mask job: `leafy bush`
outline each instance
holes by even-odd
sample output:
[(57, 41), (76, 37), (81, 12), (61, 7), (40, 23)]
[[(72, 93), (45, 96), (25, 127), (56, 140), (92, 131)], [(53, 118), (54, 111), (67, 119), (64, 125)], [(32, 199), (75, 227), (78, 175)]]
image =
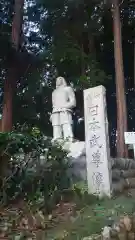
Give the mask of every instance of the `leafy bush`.
[(23, 199), (31, 203), (38, 204), (45, 209), (50, 209), (55, 202), (60, 199), (63, 189), (67, 189), (70, 185), (70, 180), (68, 174), (69, 160), (67, 157), (67, 152), (62, 149), (62, 147), (57, 144), (52, 144), (51, 140), (38, 133), (26, 134), (12, 132), (10, 133), (0, 133), (0, 157), (8, 156), (8, 163), (6, 173), (3, 180), (2, 186), (1, 197), (1, 201), (6, 204), (12, 201), (17, 201)]

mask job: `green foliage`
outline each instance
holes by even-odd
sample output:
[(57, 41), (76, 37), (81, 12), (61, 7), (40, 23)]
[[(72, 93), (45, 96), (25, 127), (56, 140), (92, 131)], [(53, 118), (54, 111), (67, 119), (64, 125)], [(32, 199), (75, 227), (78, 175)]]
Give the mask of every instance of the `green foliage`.
[[(67, 77), (69, 81), (73, 82), (75, 86), (76, 80), (83, 76), (87, 77), (87, 72), (89, 72), (90, 82), (90, 86), (95, 84), (95, 78), (93, 78), (93, 67), (97, 67), (91, 60), (91, 55), (95, 54), (95, 41), (97, 37), (101, 34), (102, 25), (101, 18), (103, 13), (102, 4), (98, 1), (63, 1), (58, 1), (56, 5), (52, 0), (48, 2), (43, 0), (41, 2), (43, 7), (46, 11), (46, 16), (42, 17), (41, 26), (41, 34), (48, 36), (48, 41), (47, 48), (51, 58), (52, 63), (56, 68), (59, 75), (63, 75)], [(92, 75), (90, 70), (92, 66)], [(97, 81), (100, 82), (100, 79)]]
[[(75, 90), (81, 89), (81, 90), (101, 84), (106, 85), (110, 83), (110, 75), (114, 75), (114, 62), (112, 20), (111, 12), (109, 8), (105, 8), (105, 4), (100, 0), (77, 0), (59, 0), (55, 1), (51, 0), (26, 0), (24, 12), (24, 35), (22, 41), (22, 47), (20, 50), (19, 58), (22, 69), (18, 69), (20, 76), (18, 76), (16, 96), (14, 96), (14, 103), (13, 122), (15, 127), (17, 126), (21, 127), (25, 124), (29, 127), (36, 125), (40, 130), (44, 131), (46, 135), (52, 135), (49, 120), (50, 113), (52, 109), (51, 102), (51, 97), (52, 89), (54, 89), (56, 76), (63, 75), (67, 81), (73, 83)], [(14, 1), (6, 0), (1, 0), (0, 5), (0, 10), (1, 14), (0, 21), (0, 85), (1, 91), (3, 94), (3, 85), (6, 74), (8, 63), (12, 63), (13, 50), (11, 44), (11, 32)], [(120, 5), (122, 23), (124, 63), (126, 68), (124, 74), (133, 79), (133, 64), (130, 62), (133, 57), (134, 33), (135, 18), (133, 1), (123, 1)], [(77, 100), (79, 107), (83, 113), (83, 102)], [(2, 110), (2, 94), (0, 100), (0, 106)], [(32, 55), (29, 62), (29, 56), (28, 51)]]
[[(69, 0), (65, 1), (61, 0), (57, 1), (49, 0), (27, 0), (24, 11), (24, 35), (21, 52), (19, 57), (22, 59), (22, 66), (26, 61), (23, 57), (23, 52), (27, 53), (27, 51), (33, 53), (31, 57), (33, 61), (40, 60), (40, 64), (31, 68), (32, 62), (28, 62), (26, 69), (21, 70), (21, 78), (17, 83), (17, 95), (14, 100), (14, 125), (18, 124), (22, 125), (27, 122), (28, 125), (36, 125), (46, 132), (46, 135), (50, 135), (51, 131), (49, 123), (49, 113), (51, 110), (51, 92), (55, 84), (55, 79), (58, 74), (65, 76), (68, 81), (73, 83), (76, 89), (82, 89), (100, 84), (105, 84), (109, 82), (108, 75), (113, 74), (114, 70), (113, 65), (113, 42), (112, 25), (111, 12), (104, 8), (103, 1), (88, 0), (84, 1)], [(0, 25), (0, 79), (4, 80), (6, 75), (5, 66), (5, 60), (11, 61), (12, 52), (11, 43), (11, 31), (13, 11), (14, 1), (2, 0), (0, 3), (0, 13), (1, 11)], [(123, 1), (121, 5), (121, 15), (123, 23), (123, 34), (124, 44), (129, 42), (130, 47), (134, 40), (134, 14), (132, 1)], [(123, 50), (126, 54), (127, 63), (131, 58), (129, 48), (124, 45)], [(108, 62), (107, 54), (112, 61)], [(133, 72), (130, 68), (129, 75)], [(1, 81), (1, 87), (3, 87), (3, 81)], [(45, 85), (44, 89), (42, 86), (43, 82)], [(37, 28), (32, 27), (31, 24)], [(18, 116), (18, 109), (20, 113)]]
[(59, 200), (63, 189), (70, 187), (70, 181), (68, 175), (68, 167), (69, 165), (67, 157), (67, 152), (62, 150), (61, 146), (54, 144), (52, 145), (51, 141), (43, 136), (37, 132), (37, 129), (33, 129), (32, 134), (24, 134), (12, 132), (12, 133), (0, 133), (1, 152), (1, 156), (6, 155), (10, 156), (10, 159), (8, 163), (7, 174), (4, 179), (1, 194), (1, 201), (5, 204), (11, 201), (15, 201), (23, 199), (31, 203), (35, 202), (34, 203), (38, 205), (42, 208), (49, 210), (55, 202)]
[(82, 89), (80, 90), (86, 89), (92, 87), (94, 87), (98, 85), (104, 85), (106, 82), (111, 80), (111, 76), (108, 75), (108, 77), (104, 71), (100, 69), (100, 65), (95, 61), (94, 60), (90, 60), (90, 66), (88, 70), (87, 71), (86, 75), (82, 75), (77, 79), (75, 83), (76, 89)]
[[(64, 76), (68, 82), (72, 83), (77, 90), (88, 88), (100, 84), (104, 84), (108, 81), (108, 77), (101, 65), (100, 59), (96, 58), (98, 50), (96, 46), (97, 40), (103, 33), (102, 23), (103, 7), (100, 1), (73, 1), (64, 1), (60, 0), (55, 2), (51, 0), (47, 1), (42, 0), (38, 1), (33, 1), (27, 0), (27, 7), (24, 14), (26, 18), (24, 22), (25, 27), (24, 32), (25, 40), (24, 45), (25, 49), (33, 52), (37, 59), (41, 59), (40, 66), (30, 69), (22, 76), (17, 89), (17, 94), (14, 100), (14, 121), (15, 127), (19, 122), (20, 126), (26, 123), (31, 126), (35, 125), (45, 132), (46, 135), (51, 135), (51, 126), (49, 123), (49, 114), (51, 111), (51, 92), (55, 85), (55, 80), (58, 75)], [(29, 27), (30, 21), (37, 26), (37, 31)], [(20, 113), (18, 116), (18, 109)]]

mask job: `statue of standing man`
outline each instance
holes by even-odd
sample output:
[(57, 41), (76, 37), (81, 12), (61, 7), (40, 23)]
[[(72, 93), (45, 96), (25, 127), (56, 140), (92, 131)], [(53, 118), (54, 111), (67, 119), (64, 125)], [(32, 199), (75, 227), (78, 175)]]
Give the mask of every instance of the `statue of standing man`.
[(66, 139), (72, 142), (73, 140), (72, 120), (72, 110), (76, 105), (76, 101), (74, 92), (72, 87), (71, 86), (67, 86), (67, 84), (64, 78), (62, 77), (58, 77), (56, 80), (56, 89), (53, 91), (52, 96), (52, 102), (53, 108), (51, 118), (53, 129), (53, 140), (57, 140), (62, 139), (66, 140)]

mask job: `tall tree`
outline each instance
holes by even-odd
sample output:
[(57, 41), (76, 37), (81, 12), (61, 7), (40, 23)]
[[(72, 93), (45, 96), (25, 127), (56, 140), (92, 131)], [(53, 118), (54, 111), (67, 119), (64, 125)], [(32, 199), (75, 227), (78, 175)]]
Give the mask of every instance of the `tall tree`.
[(113, 0), (112, 3), (113, 22), (114, 36), (114, 47), (115, 67), (116, 85), (116, 89), (117, 109), (117, 156), (120, 157), (126, 157), (128, 154), (127, 148), (124, 141), (124, 132), (128, 131), (127, 130), (127, 112), (126, 105), (125, 86), (124, 73), (123, 64), (122, 47), (122, 43), (121, 24), (119, 8), (119, 0)]
[(17, 77), (17, 72), (16, 57), (20, 47), (20, 43), (22, 31), (22, 27), (23, 13), (24, 0), (15, 0), (14, 5), (14, 13), (12, 25), (12, 30), (11, 39), (13, 47), (15, 51), (15, 53), (11, 62), (8, 70), (7, 71), (7, 76), (5, 80), (4, 87), (4, 96), (3, 109), (2, 118), (1, 129), (3, 132), (6, 131), (11, 131), (12, 129), (12, 107), (13, 95), (16, 83)]

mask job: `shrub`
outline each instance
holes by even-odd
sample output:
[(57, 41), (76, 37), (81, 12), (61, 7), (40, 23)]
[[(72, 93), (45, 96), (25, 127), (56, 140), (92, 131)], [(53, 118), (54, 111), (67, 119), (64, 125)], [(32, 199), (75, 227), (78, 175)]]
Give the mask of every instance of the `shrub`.
[(1, 147), (0, 152), (0, 156), (8, 156), (8, 163), (6, 171), (6, 175), (4, 177), (1, 189), (1, 201), (5, 204), (13, 201), (17, 201), (23, 199), (31, 203), (38, 204), (42, 207), (48, 210), (51, 208), (54, 203), (60, 199), (63, 189), (67, 189), (70, 185), (70, 179), (68, 175), (69, 160), (67, 157), (67, 152), (62, 149), (62, 147), (57, 144), (52, 144), (50, 139), (45, 137), (40, 134), (24, 134), (12, 132), (10, 133), (0, 133), (0, 141)]

